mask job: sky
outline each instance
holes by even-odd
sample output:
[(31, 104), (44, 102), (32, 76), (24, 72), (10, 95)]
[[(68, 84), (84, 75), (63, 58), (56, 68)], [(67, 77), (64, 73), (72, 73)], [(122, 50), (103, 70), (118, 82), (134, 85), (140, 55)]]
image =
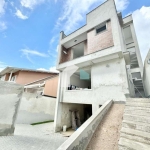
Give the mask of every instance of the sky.
[[(82, 26), (86, 24), (86, 14), (96, 7), (104, 2), (106, 0), (0, 0), (0, 71), (8, 66), (23, 68), (36, 69), (43, 70), (56, 71), (56, 66), (59, 38), (59, 34), (62, 30), (66, 35), (74, 31)], [(145, 58), (150, 47), (150, 0), (115, 0), (116, 6), (118, 11), (122, 13), (123, 17), (124, 17), (132, 13), (133, 15), (134, 24), (141, 53), (143, 62)]]

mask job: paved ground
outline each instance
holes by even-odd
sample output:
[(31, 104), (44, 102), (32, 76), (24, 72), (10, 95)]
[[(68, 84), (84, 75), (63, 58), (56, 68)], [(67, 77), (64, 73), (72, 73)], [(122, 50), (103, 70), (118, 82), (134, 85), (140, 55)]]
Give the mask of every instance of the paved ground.
[(30, 125), (17, 124), (14, 136), (4, 136), (0, 137), (0, 150), (56, 150), (67, 138), (68, 137), (64, 137), (59, 133), (54, 133), (53, 130), (53, 123), (49, 123), (45, 124), (32, 126)]
[(118, 150), (118, 142), (120, 133), (119, 133), (121, 126), (123, 115), (123, 113), (125, 105), (121, 104), (113, 104), (113, 105), (100, 124), (97, 129), (94, 135), (93, 136), (91, 141), (88, 146), (87, 150)]

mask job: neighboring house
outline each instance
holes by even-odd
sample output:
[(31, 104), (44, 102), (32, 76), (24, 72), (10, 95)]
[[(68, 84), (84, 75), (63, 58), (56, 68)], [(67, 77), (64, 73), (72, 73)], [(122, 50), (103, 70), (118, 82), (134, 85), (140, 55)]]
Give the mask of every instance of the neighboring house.
[(23, 124), (29, 124), (37, 122), (47, 121), (50, 120), (54, 120), (55, 109), (57, 93), (58, 81), (59, 74), (54, 72), (47, 71), (33, 70), (20, 68), (8, 67), (6, 68), (0, 72), (1, 80), (9, 82), (13, 82), (19, 84), (24, 85), (24, 93), (23, 93), (19, 109), (17, 116), (16, 123)]
[(112, 100), (120, 102), (125, 102), (127, 97), (144, 97), (144, 92), (142, 79), (143, 71), (143, 66), (140, 52), (134, 28), (133, 22), (132, 15), (122, 18), (122, 14), (117, 12), (114, 0), (108, 0), (98, 7), (87, 14), (86, 19), (86, 25), (85, 25), (72, 33), (66, 36), (63, 31), (60, 34), (60, 38), (58, 56), (57, 68), (60, 72), (58, 92), (55, 116), (55, 131), (61, 130), (63, 125), (71, 126), (71, 110), (78, 110), (81, 118), (81, 122), (83, 122), (92, 114), (97, 111), (100, 106), (104, 104), (108, 100)]
[[(30, 89), (31, 92), (31, 89), (37, 89), (37, 87), (43, 87), (42, 92), (43, 96), (44, 95), (55, 97), (57, 96), (57, 92), (58, 78), (58, 73), (54, 72), (47, 71), (35, 70), (20, 68), (10, 67), (8, 67), (6, 68), (0, 72), (0, 76), (2, 81), (5, 81), (14, 82), (18, 84), (24, 85), (25, 89)], [(36, 84), (37, 83), (39, 84)]]
[(145, 92), (146, 97), (150, 97), (150, 49), (145, 60), (144, 65), (143, 80)]

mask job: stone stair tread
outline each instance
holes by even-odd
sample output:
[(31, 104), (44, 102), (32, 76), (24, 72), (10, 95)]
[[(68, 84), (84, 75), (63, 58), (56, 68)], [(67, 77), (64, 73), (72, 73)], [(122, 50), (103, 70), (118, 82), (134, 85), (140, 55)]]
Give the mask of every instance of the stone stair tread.
[(124, 111), (124, 115), (133, 115), (142, 116), (149, 117), (150, 116), (150, 112), (140, 111), (139, 112), (135, 110), (134, 112), (128, 111)]
[(134, 150), (150, 150), (150, 145), (143, 143), (142, 143), (135, 141), (124, 138), (121, 137), (119, 141), (119, 146), (127, 148)]
[(125, 107), (125, 110), (150, 110), (150, 108), (149, 108), (145, 107), (147, 108), (143, 107), (137, 107), (136, 105), (136, 107), (128, 105)]
[(138, 102), (128, 102), (127, 100), (126, 105), (126, 106), (130, 106), (139, 107), (144, 107), (149, 108), (150, 107), (150, 103), (146, 103)]
[(122, 123), (128, 123), (133, 124), (146, 126), (150, 126), (150, 124), (148, 123), (138, 122), (126, 120), (123, 120)]
[(130, 129), (131, 128), (126, 128), (122, 127), (121, 132), (124, 133), (135, 136), (142, 137), (146, 139), (150, 139), (150, 133), (138, 130)]
[(139, 99), (135, 98), (127, 98), (127, 100), (125, 101), (130, 102), (139, 102), (146, 103), (150, 103), (150, 99), (148, 98), (137, 98)]
[[(141, 116), (137, 114), (138, 115), (133, 114), (135, 115), (131, 114), (125, 114), (125, 112), (123, 116), (124, 120), (129, 120), (129, 121), (135, 120), (133, 121), (137, 122), (150, 123), (150, 117), (145, 116)], [(132, 119), (133, 120), (131, 120), (131, 119)]]

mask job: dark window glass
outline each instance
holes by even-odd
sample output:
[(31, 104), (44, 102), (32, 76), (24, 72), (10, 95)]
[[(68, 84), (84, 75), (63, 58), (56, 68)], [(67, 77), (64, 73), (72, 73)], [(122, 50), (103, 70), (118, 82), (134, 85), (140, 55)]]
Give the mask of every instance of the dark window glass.
[(106, 30), (106, 24), (105, 26), (101, 27), (97, 29), (96, 28), (96, 33), (99, 33), (105, 30)]

